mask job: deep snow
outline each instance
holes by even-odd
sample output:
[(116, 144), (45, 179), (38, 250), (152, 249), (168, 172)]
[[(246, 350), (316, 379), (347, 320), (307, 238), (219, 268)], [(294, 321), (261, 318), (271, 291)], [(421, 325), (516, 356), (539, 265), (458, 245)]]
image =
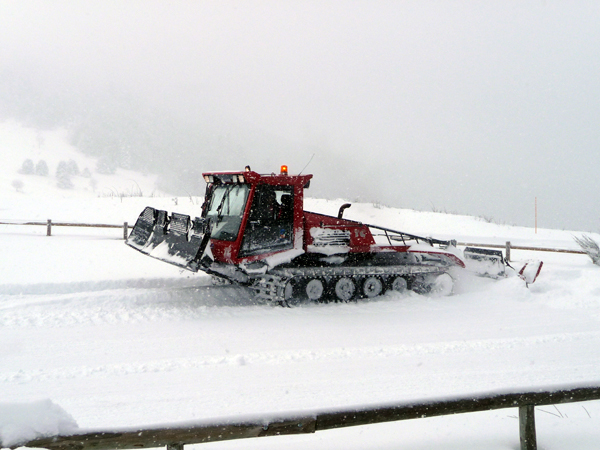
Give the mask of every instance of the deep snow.
[[(45, 434), (59, 426), (93, 428), (150, 425), (212, 418), (376, 404), (494, 391), (600, 382), (600, 268), (581, 255), (513, 251), (513, 259), (539, 258), (545, 261), (539, 280), (528, 289), (517, 277), (495, 281), (462, 274), (458, 277), (455, 296), (439, 298), (393, 293), (372, 300), (346, 304), (310, 304), (292, 308), (273, 307), (256, 302), (243, 288), (212, 285), (209, 277), (183, 271), (147, 257), (124, 245), (120, 229), (53, 228), (53, 236), (47, 238), (44, 227), (0, 224), (0, 436), (3, 442), (30, 436), (22, 424), (11, 423), (11, 408), (31, 408), (51, 422), (32, 419), (28, 425)], [(503, 410), (366, 426), (299, 436), (204, 444), (201, 448), (424, 449), (513, 449), (518, 447), (517, 410)], [(68, 195), (46, 185), (46, 195), (2, 191), (0, 221), (44, 220), (132, 224), (145, 205), (198, 215), (200, 198), (111, 198), (80, 190)], [(576, 249), (572, 232), (496, 225), (477, 218), (388, 208), (370, 204), (355, 204), (345, 213), (345, 217), (412, 233), (471, 242), (520, 244)], [(536, 409), (539, 449), (597, 449), (600, 438), (600, 402), (582, 403)], [(341, 201), (306, 199), (306, 209), (335, 215)]]
[(28, 403), (0, 403), (0, 444), (9, 446), (13, 446), (43, 436), (48, 436), (71, 433), (77, 430), (77, 425), (73, 418), (63, 409), (49, 400), (41, 400)]
[[(528, 289), (517, 277), (496, 281), (463, 275), (457, 281), (457, 293), (451, 297), (435, 298), (391, 293), (366, 303), (306, 305), (290, 309), (269, 307), (253, 300), (243, 288), (211, 285), (209, 277), (183, 271), (147, 257), (125, 246), (119, 229), (53, 228), (53, 236), (45, 237), (45, 227), (0, 225), (0, 242), (5, 256), (0, 262), (0, 382), (3, 402), (28, 402), (50, 399), (65, 410), (84, 428), (143, 425), (226, 416), (376, 404), (503, 389), (598, 382), (600, 377), (600, 279), (598, 269), (586, 256), (513, 251), (513, 258), (542, 258), (546, 263), (538, 281)], [(498, 411), (358, 428), (299, 437), (285, 437), (244, 442), (244, 447), (381, 448), (513, 448), (519, 437), (515, 410)], [(435, 236), (444, 223), (444, 234), (465, 240), (525, 242), (545, 246), (576, 248), (569, 232), (513, 228), (489, 224), (474, 218), (382, 208), (355, 204), (346, 215), (358, 220)], [(78, 199), (46, 200), (41, 207), (56, 220), (112, 223), (133, 222), (146, 203), (178, 211), (198, 210), (195, 199), (153, 198), (89, 199), (83, 203)], [(540, 448), (569, 448), (576, 438), (580, 448), (597, 448), (600, 405), (594, 402), (547, 408), (537, 414)], [(35, 216), (34, 202), (14, 202), (2, 213), (8, 220)], [(307, 209), (333, 213), (340, 202), (307, 199)], [(238, 448), (241, 443), (206, 444), (220, 448)]]

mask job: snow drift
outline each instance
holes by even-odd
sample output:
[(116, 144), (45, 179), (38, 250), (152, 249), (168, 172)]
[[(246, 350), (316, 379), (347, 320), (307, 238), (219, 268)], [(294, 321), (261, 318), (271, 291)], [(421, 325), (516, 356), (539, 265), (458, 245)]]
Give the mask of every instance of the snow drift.
[(0, 403), (0, 447), (12, 447), (39, 438), (74, 432), (78, 427), (74, 419), (62, 408), (50, 400), (47, 399), (24, 404), (12, 403)]

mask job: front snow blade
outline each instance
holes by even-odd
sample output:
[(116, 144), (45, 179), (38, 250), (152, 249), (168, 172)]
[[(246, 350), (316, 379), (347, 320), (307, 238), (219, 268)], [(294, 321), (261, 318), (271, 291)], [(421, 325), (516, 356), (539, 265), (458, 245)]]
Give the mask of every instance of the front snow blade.
[(467, 269), (479, 275), (494, 278), (505, 277), (505, 267), (503, 253), (499, 250), (495, 250), (479, 248), (466, 247), (463, 253)]
[(197, 271), (200, 267), (200, 263), (210, 237), (210, 233), (205, 233), (208, 228), (207, 220), (196, 217), (192, 222), (189, 215), (172, 213), (170, 217), (166, 211), (146, 207), (137, 220), (131, 232), (126, 244), (139, 251), (155, 258), (188, 270)]

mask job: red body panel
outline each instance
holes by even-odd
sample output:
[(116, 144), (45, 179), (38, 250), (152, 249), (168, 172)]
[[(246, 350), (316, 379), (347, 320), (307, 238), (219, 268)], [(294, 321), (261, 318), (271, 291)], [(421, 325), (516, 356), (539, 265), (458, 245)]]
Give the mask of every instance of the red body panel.
[(310, 233), (311, 229), (316, 228), (333, 229), (347, 231), (350, 233), (349, 252), (354, 253), (365, 253), (372, 252), (375, 245), (375, 241), (368, 227), (362, 223), (320, 214), (309, 212), (304, 212), (304, 222), (305, 234), (304, 251), (308, 246), (313, 244), (313, 238)]

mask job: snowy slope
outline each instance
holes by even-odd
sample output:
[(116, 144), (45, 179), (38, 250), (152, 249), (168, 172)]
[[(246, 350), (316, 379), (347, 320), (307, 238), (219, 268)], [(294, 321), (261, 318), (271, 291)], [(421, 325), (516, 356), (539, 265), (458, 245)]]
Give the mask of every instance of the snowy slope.
[[(0, 226), (0, 245), (5, 256), (0, 262), (0, 390), (3, 402), (25, 402), (50, 399), (73, 416), (80, 427), (130, 426), (224, 416), (383, 403), (504, 389), (600, 381), (600, 270), (582, 255), (542, 254), (546, 264), (539, 280), (528, 289), (516, 278), (496, 281), (466, 277), (458, 281), (458, 294), (444, 299), (392, 293), (365, 303), (308, 305), (288, 310), (257, 304), (243, 288), (212, 286), (208, 277), (181, 271), (137, 253), (123, 244), (120, 230), (56, 228), (52, 237), (46, 237), (44, 227)], [(513, 448), (518, 437), (515, 411), (507, 410), (405, 423), (380, 425), (300, 437), (277, 438), (242, 444), (256, 448), (396, 448), (466, 448)], [(531, 230), (492, 225), (473, 218), (355, 205), (347, 213), (347, 217), (434, 236), (443, 221), (445, 234), (473, 238), (523, 241), (573, 247), (570, 233), (539, 229), (537, 239)], [(199, 207), (190, 199), (148, 198), (114, 199), (100, 199), (44, 201), (45, 213), (62, 220), (132, 222), (145, 203), (191, 213)], [(592, 448), (599, 440), (600, 405), (594, 402), (584, 405), (564, 405), (538, 414), (539, 442), (546, 448), (567, 448), (577, 438), (581, 448)], [(331, 213), (340, 203), (308, 199), (308, 209)], [(32, 211), (20, 210), (18, 204), (2, 212), (10, 218), (27, 217)], [(207, 448), (239, 448), (239, 442), (205, 445)], [(523, 257), (541, 257), (522, 252)]]
[[(0, 439), (10, 432), (16, 404), (26, 404), (39, 414), (49, 409), (52, 422), (85, 428), (159, 424), (207, 418), (376, 404), (502, 390), (600, 382), (600, 270), (586, 256), (515, 251), (512, 258), (540, 258), (546, 262), (539, 280), (528, 289), (516, 277), (497, 281), (461, 275), (455, 296), (439, 298), (393, 293), (368, 301), (345, 304), (311, 304), (293, 308), (277, 308), (257, 303), (244, 288), (212, 285), (208, 276), (186, 272), (147, 257), (124, 245), (120, 229), (54, 228), (52, 237), (45, 236), (45, 227), (0, 225), (0, 416)], [(199, 448), (384, 449), (512, 449), (518, 447), (517, 410), (506, 410), (360, 427), (307, 435), (206, 444)], [(461, 240), (576, 248), (570, 232), (495, 225), (476, 218), (354, 204), (345, 217), (409, 232)], [(200, 198), (129, 198), (86, 196), (39, 195), (4, 191), (0, 221), (26, 219), (131, 224), (146, 204), (165, 209), (198, 214)], [(538, 448), (551, 449), (597, 449), (600, 441), (600, 401), (537, 409)], [(306, 209), (335, 215), (342, 201), (306, 199)]]

